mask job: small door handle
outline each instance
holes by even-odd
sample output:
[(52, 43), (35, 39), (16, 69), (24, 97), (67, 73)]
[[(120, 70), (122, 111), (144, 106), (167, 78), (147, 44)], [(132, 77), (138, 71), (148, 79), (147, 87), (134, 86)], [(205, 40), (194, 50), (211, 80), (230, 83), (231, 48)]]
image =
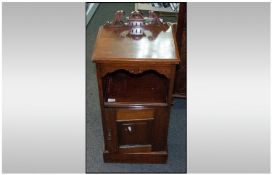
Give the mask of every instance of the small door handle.
[(128, 131), (131, 132), (132, 131), (132, 127), (130, 126), (128, 126)]

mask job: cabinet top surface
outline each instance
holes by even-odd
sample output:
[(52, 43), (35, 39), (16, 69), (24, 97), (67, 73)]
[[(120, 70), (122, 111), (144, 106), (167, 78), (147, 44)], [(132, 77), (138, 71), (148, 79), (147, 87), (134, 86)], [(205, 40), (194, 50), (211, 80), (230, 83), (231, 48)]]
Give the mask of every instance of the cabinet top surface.
[(150, 62), (154, 63), (175, 64), (179, 63), (179, 57), (177, 48), (176, 43), (173, 36), (173, 31), (172, 26), (166, 24), (158, 26), (145, 26), (144, 36), (129, 36), (129, 29), (125, 27), (106, 27), (102, 26), (100, 27), (97, 35), (96, 42), (92, 56), (92, 60), (97, 63), (122, 62)]

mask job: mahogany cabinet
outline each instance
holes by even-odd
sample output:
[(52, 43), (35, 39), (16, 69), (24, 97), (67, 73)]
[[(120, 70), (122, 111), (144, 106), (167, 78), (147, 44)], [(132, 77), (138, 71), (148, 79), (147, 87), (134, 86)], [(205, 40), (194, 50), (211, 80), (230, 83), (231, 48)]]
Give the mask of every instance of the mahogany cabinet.
[(104, 136), (105, 149), (103, 154), (105, 162), (134, 163), (166, 163), (168, 154), (167, 151), (167, 141), (169, 117), (172, 99), (176, 67), (180, 60), (179, 55), (171, 26), (165, 23), (161, 23), (154, 12), (148, 13), (153, 20), (147, 23), (144, 20), (143, 16), (137, 11), (131, 13), (127, 22), (121, 21), (123, 15), (123, 11), (117, 11), (114, 20), (100, 27), (97, 37), (92, 59), (96, 64), (100, 103)]

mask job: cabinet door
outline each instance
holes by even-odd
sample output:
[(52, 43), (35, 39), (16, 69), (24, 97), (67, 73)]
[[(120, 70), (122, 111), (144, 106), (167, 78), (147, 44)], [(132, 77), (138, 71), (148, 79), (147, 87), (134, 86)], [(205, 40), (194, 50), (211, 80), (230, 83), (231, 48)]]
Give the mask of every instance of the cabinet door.
[(138, 121), (133, 121), (117, 122), (118, 133), (119, 143), (120, 146), (125, 145), (146, 145), (151, 144), (152, 132), (153, 124), (153, 120), (142, 120)]
[(120, 108), (122, 109), (117, 109), (116, 115), (116, 119), (118, 136), (118, 142), (121, 147), (127, 145), (125, 146), (140, 145), (151, 145), (152, 141), (153, 129), (154, 120), (155, 116), (155, 110), (153, 109), (132, 109)]
[(106, 149), (110, 152), (119, 152), (117, 151), (126, 152), (136, 152), (141, 150), (141, 152), (150, 151), (163, 151), (167, 150), (167, 141), (168, 119), (168, 107), (161, 107), (159, 108), (146, 108), (142, 109), (118, 108), (106, 108), (105, 112), (106, 124), (105, 134), (106, 140)]

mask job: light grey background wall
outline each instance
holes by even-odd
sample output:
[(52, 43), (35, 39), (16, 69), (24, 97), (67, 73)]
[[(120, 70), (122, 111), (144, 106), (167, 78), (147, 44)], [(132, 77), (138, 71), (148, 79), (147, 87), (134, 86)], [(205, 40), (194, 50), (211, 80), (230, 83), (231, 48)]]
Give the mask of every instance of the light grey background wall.
[(240, 173), (269, 172), (270, 167), (270, 3), (188, 3), (188, 44), (188, 69), (187, 128), (187, 160), (188, 164), (187, 168), (189, 173)]
[(85, 172), (85, 3), (3, 3), (3, 98), (3, 172), (8, 173), (60, 173)]

